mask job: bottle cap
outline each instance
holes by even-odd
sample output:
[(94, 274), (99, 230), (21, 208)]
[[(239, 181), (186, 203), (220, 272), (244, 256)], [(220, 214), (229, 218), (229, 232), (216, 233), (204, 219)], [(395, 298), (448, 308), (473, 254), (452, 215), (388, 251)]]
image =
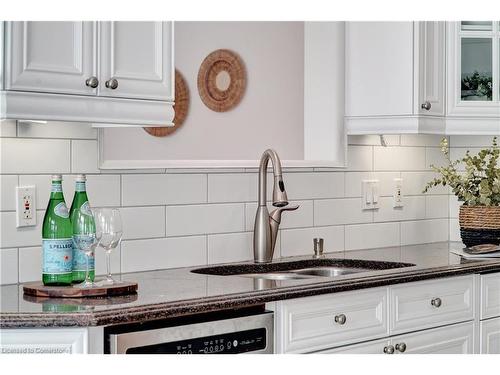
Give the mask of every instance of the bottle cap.
[(60, 174), (56, 174), (51, 176), (53, 182), (54, 181), (62, 181), (62, 175)]
[(84, 174), (78, 174), (75, 179), (75, 181), (81, 182), (85, 182), (86, 180), (86, 175)]

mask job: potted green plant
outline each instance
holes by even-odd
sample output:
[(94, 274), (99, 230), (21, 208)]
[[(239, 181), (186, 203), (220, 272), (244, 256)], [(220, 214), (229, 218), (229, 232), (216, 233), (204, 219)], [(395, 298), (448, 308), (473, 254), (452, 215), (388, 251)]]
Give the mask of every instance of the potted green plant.
[[(500, 167), (499, 163), (500, 151), (497, 142), (497, 137), (493, 137), (492, 147), (483, 149), (473, 156), (468, 150), (464, 157), (454, 161), (450, 160), (448, 140), (444, 138), (441, 142), (441, 149), (447, 160), (447, 165), (441, 167), (431, 166), (440, 176), (429, 182), (424, 189), (424, 194), (433, 187), (440, 185), (450, 186), (452, 191), (463, 204), (460, 208), (459, 219), (461, 237), (464, 244), (468, 247), (483, 244), (500, 244)], [(463, 165), (463, 170), (459, 170), (459, 165)]]

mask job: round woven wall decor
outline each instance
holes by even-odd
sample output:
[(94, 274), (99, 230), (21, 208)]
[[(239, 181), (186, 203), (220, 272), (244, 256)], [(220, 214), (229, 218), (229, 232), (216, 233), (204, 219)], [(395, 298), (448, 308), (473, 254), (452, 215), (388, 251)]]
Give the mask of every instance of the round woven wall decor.
[(240, 57), (235, 53), (226, 49), (219, 49), (209, 54), (202, 63), (199, 70), (197, 82), (199, 94), (204, 104), (209, 108), (217, 112), (223, 112), (228, 111), (236, 106), (242, 100), (246, 85), (246, 73), (244, 65)]
[(172, 127), (144, 127), (144, 130), (153, 136), (162, 137), (166, 136), (174, 132), (180, 128), (184, 122), (187, 116), (188, 112), (190, 98), (189, 97), (189, 92), (187, 84), (184, 78), (180, 72), (176, 68), (175, 73), (175, 104), (173, 107), (175, 112), (175, 116), (173, 120), (174, 126)]

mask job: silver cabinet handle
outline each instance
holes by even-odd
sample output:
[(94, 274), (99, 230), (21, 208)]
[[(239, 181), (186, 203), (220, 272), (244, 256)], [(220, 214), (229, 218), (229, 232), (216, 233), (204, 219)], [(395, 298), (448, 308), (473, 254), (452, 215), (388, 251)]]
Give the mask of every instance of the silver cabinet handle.
[(393, 354), (395, 349), (394, 350), (394, 346), (390, 345), (384, 347), (383, 352), (386, 354)]
[(431, 299), (431, 305), (437, 308), (439, 308), (442, 304), (442, 300), (438, 297)]
[(421, 108), (426, 110), (429, 111), (431, 109), (432, 105), (429, 101), (425, 101), (421, 106)]
[(105, 83), (106, 88), (114, 90), (115, 89), (118, 87), (118, 80), (114, 78), (108, 79)]
[(402, 353), (405, 352), (407, 347), (405, 343), (403, 342), (404, 343), (399, 343), (395, 345), (395, 349), (400, 352)]
[(99, 83), (99, 80), (94, 76), (87, 78), (85, 82), (86, 86), (93, 88), (97, 88)]
[(339, 324), (342, 325), (344, 325), (346, 322), (346, 315), (342, 314), (341, 314), (334, 316), (334, 321)]

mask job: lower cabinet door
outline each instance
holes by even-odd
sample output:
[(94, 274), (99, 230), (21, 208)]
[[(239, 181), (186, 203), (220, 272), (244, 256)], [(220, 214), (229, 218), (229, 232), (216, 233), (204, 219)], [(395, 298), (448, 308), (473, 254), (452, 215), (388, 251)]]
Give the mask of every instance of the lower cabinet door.
[(386, 352), (390, 346), (390, 339), (382, 339), (364, 343), (345, 346), (343, 347), (325, 350), (314, 353), (312, 354), (383, 354), (385, 348)]
[(500, 317), (498, 318), (482, 321), (480, 323), (480, 342), (481, 340), (480, 353), (483, 354), (500, 354)]
[(2, 329), (0, 336), (0, 353), (5, 354), (85, 354), (88, 352), (88, 333), (86, 328), (58, 328), (36, 329), (21, 329)]
[(405, 335), (395, 336), (391, 339), (391, 344), (394, 348), (394, 354), (473, 354), (474, 331), (473, 326), (473, 322), (464, 323), (451, 325), (440, 328), (432, 329)]

